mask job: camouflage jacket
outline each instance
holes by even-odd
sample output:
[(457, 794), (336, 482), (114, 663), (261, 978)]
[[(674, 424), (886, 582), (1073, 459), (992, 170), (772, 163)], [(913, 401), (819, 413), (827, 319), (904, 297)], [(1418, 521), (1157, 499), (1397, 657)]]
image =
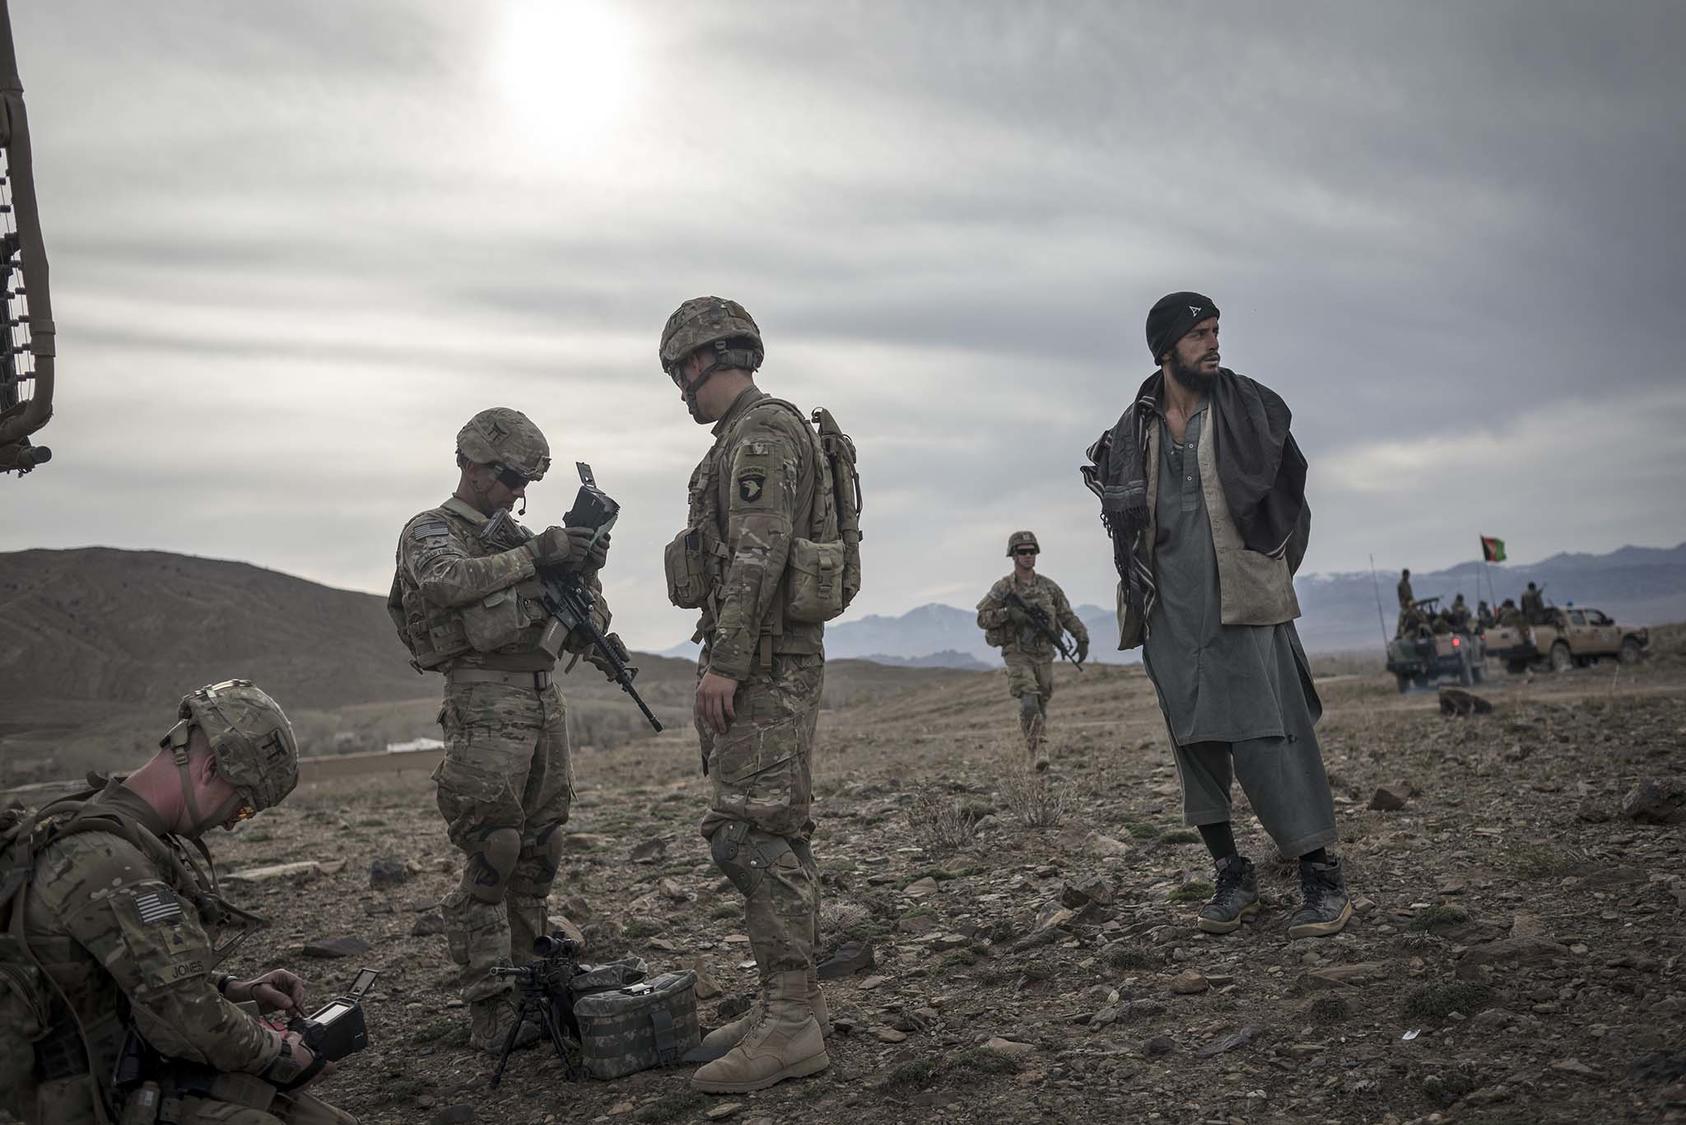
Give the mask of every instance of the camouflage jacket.
[[(549, 617), (537, 598), (534, 559), (527, 548), (499, 549), (484, 542), (479, 534), (489, 518), (453, 495), (437, 508), (418, 514), (405, 525), (396, 550), (396, 568), (387, 609), (419, 668), (444, 671), (456, 666), (525, 671), (550, 670), (557, 654), (544, 646)], [(610, 618), (598, 578), (589, 583), (597, 597), (599, 629), (607, 630)], [(567, 638), (571, 650), (582, 639)]]
[(90, 1072), (102, 1085), (109, 1083), (129, 1022), (159, 1054), (229, 1072), (261, 1073), (279, 1054), (279, 1039), (216, 990), (209, 916), (216, 902), (208, 881), (186, 857), (181, 842), (167, 833), (155, 809), (115, 779), (83, 805), (83, 811), (105, 813), (140, 829), (134, 835), (145, 847), (114, 831), (93, 830), (64, 835), (46, 844), (35, 860), (33, 876), (22, 897), (22, 919), (30, 951), (69, 1002), (70, 1012), (56, 999), (48, 1040), (73, 1040), (79, 1022), (91, 1051)]
[(1051, 579), (1037, 572), (1028, 586), (1017, 581), (1015, 575), (1010, 574), (998, 580), (977, 606), (977, 623), (986, 633), (986, 639), (1006, 652), (1018, 652), (1039, 659), (1052, 659), (1055, 651), (1052, 642), (1030, 625), (1015, 627), (1010, 622), (1007, 595), (1015, 591), (1029, 605), (1041, 609), (1055, 628), (1062, 629), (1086, 645), (1088, 640), (1086, 627), (1072, 609), (1062, 589)]
[(749, 675), (765, 637), (766, 653), (823, 654), (823, 625), (784, 621), (783, 576), (793, 536), (807, 536), (817, 474), (815, 442), (806, 421), (753, 386), (743, 392), (713, 428), (715, 443), (690, 477), (688, 525), (704, 529), (721, 550), (722, 572), (703, 607), (696, 633), (706, 642), (708, 670), (740, 681)]

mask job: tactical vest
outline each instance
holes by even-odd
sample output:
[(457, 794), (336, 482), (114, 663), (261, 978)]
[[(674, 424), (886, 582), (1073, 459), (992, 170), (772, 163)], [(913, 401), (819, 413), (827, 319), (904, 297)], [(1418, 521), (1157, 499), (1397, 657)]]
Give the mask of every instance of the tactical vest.
[[(395, 560), (395, 574), (387, 602), (388, 612), (418, 671), (439, 670), (452, 665), (528, 670), (546, 670), (555, 662), (558, 646), (546, 632), (551, 620), (539, 600), (536, 580), (497, 591), (465, 606), (440, 606), (428, 601), (404, 565), (402, 537)], [(477, 524), (447, 506), (419, 514), (405, 526), (404, 538), (424, 519), (442, 522), (450, 536), (470, 558), (481, 558), (502, 553), (510, 548), (482, 541)]]

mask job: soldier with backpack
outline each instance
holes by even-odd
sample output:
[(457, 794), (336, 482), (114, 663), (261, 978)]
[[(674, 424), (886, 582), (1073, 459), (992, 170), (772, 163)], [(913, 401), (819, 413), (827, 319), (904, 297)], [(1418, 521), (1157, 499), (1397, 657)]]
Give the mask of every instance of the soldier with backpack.
[(809, 416), (754, 385), (765, 352), (759, 328), (741, 304), (716, 296), (686, 300), (670, 317), (660, 339), (659, 358), (695, 422), (713, 425), (714, 444), (689, 479), (687, 525), (665, 551), (668, 594), (675, 605), (702, 611), (694, 639), (702, 642), (694, 710), (704, 768), (712, 782), (711, 806), (700, 827), (714, 860), (746, 900), (746, 928), (761, 976), (761, 998), (748, 1014), (705, 1038), (703, 1054), (715, 1056), (693, 1076), (693, 1087), (711, 1093), (747, 1092), (827, 1068), (826, 1011), (815, 968), (820, 875), (811, 850), (812, 758), (824, 670), (823, 623), (841, 614), (859, 588), (859, 496), (853, 444), (823, 409)]
[(133, 773), (52, 803), (26, 817), (13, 812), (0, 861), (0, 1101), (27, 1122), (57, 1125), (139, 1121), (194, 1125), (216, 1121), (255, 1125), (331, 1125), (356, 1121), (303, 1089), (333, 1066), (292, 1032), (280, 1032), (254, 1018), (243, 1004), (301, 1014), (305, 981), (283, 968), (241, 981), (219, 971), (216, 939), (233, 926), (258, 921), (221, 899), (202, 836), (214, 826), (227, 828), (281, 802), (298, 782), (297, 747), (290, 724), (274, 700), (248, 680), (230, 680), (204, 687), (184, 697), (157, 754)]

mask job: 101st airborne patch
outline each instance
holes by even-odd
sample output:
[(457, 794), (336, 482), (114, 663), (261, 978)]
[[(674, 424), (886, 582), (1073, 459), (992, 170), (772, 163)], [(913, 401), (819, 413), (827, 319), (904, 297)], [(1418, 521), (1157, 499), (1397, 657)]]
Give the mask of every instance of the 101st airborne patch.
[(763, 493), (766, 474), (764, 470), (755, 470), (742, 473), (737, 479), (737, 489), (740, 500), (746, 503), (755, 503), (761, 499)]

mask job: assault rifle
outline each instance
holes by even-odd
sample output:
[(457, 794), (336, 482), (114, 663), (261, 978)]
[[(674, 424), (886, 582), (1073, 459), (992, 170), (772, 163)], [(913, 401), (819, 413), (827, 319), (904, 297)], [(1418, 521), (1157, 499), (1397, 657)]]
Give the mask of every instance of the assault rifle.
[(1007, 591), (1004, 600), (1008, 605), (1020, 609), (1026, 616), (1034, 630), (1052, 643), (1061, 656), (1073, 663), (1079, 672), (1083, 671), (1083, 663), (1076, 655), (1075, 645), (1064, 638), (1063, 631), (1054, 624), (1043, 610), (1024, 601), (1016, 591)]
[[(595, 622), (596, 597), (577, 572), (554, 567), (541, 567), (537, 569), (541, 605), (565, 631), (581, 630), (590, 640), (592, 648), (588, 659), (627, 693), (656, 732), (664, 728), (632, 684), (638, 670), (622, 640), (614, 633), (605, 635)], [(613, 525), (620, 506), (597, 487), (588, 464), (576, 462), (582, 484), (573, 506), (564, 517), (564, 526), (593, 528), (593, 543)], [(479, 532), (483, 542), (505, 550), (524, 545), (534, 534), (513, 519), (507, 509), (499, 509)]]
[(492, 975), (513, 979), (521, 999), (516, 1017), (507, 1035), (490, 1086), (498, 1086), (523, 1024), (529, 1020), (545, 1029), (570, 1082), (581, 1076), (577, 1056), (578, 1026), (573, 1013), (572, 983), (582, 970), (578, 960), (580, 945), (560, 932), (550, 935), (541, 935), (534, 940), (535, 959), (520, 967), (493, 967)]

